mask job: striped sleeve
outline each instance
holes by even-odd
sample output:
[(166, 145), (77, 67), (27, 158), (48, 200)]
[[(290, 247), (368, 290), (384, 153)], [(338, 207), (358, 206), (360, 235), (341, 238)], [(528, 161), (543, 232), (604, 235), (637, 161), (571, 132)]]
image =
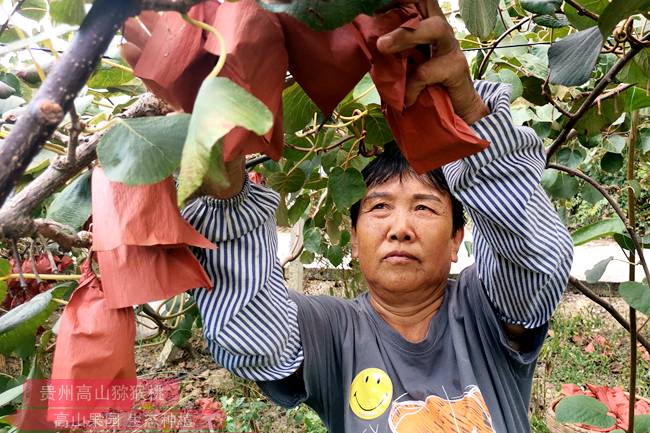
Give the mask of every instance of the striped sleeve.
[(452, 192), (462, 201), (474, 223), (474, 247), (478, 274), (489, 297), (503, 321), (530, 329), (541, 326), (549, 320), (567, 283), (573, 256), (573, 247), (571, 239), (540, 184), (541, 176), (545, 168), (545, 152), (542, 142), (531, 128), (514, 126), (510, 111), (510, 87), (499, 83), (475, 82), (477, 90), (490, 109), (491, 114), (473, 124), (474, 132), (491, 143), (487, 150), (447, 165), (443, 169)]
[(247, 180), (241, 193), (237, 196), (227, 200), (203, 197), (196, 199), (183, 210), (183, 216), (204, 236), (218, 245), (217, 250), (194, 249), (193, 252), (212, 280), (214, 287), (210, 290), (198, 287), (193, 293), (203, 320), (203, 332), (211, 352), (217, 362), (238, 376), (248, 379), (266, 381), (284, 378), (296, 371), (302, 362), (303, 354), (298, 328), (296, 304), (288, 298), (288, 293), (276, 254), (277, 240), (275, 214), (279, 198), (273, 191), (251, 183)]

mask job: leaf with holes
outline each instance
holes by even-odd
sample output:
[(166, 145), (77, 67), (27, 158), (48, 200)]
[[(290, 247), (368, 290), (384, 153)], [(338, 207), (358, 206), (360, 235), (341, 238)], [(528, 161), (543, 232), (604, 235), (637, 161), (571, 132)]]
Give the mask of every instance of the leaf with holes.
[(460, 13), (462, 18), (471, 34), (484, 39), (488, 37), (494, 28), (497, 21), (499, 0), (460, 0)]
[(606, 405), (594, 398), (582, 395), (574, 395), (562, 399), (556, 407), (556, 421), (563, 423), (579, 423), (600, 428), (610, 428), (614, 426), (616, 421), (614, 417), (608, 415), (608, 409)]
[(555, 13), (559, 9), (563, 2), (563, 0), (521, 0), (521, 6), (526, 10), (535, 14), (544, 15), (550, 15)]
[(280, 2), (264, 0), (257, 0), (263, 7), (273, 12), (280, 13), (286, 13), (296, 18), (315, 30), (331, 30), (341, 26), (352, 21), (357, 15), (362, 14), (372, 15), (375, 11), (392, 3), (391, 0), (331, 0), (327, 1), (319, 0), (289, 0)]
[(237, 84), (226, 78), (220, 77), (208, 77), (203, 82), (198, 93), (190, 122), (181, 160), (178, 193), (178, 203), (182, 206), (187, 198), (201, 186), (206, 175), (215, 183), (223, 185), (228, 183), (224, 171), (222, 138), (235, 127), (242, 127), (260, 135), (267, 133), (273, 125), (273, 115), (264, 104)]
[(191, 115), (185, 114), (179, 114), (170, 116), (148, 117), (129, 119), (118, 119), (116, 125), (103, 136), (98, 145), (97, 152), (99, 160), (108, 178), (112, 181), (125, 183), (131, 185), (153, 184), (161, 181), (169, 176), (178, 168), (183, 150), (183, 143), (186, 138)]
[(53, 201), (48, 208), (47, 213), (48, 218), (71, 227), (78, 230), (82, 228), (90, 216), (92, 211), (90, 178), (91, 172), (87, 171), (80, 176), (71, 183), (62, 191), (56, 195)]
[(550, 70), (550, 82), (567, 86), (575, 86), (583, 84), (590, 78), (596, 64), (603, 42), (603, 38), (597, 26), (592, 28), (575, 33), (551, 45), (548, 54)]
[(647, 284), (635, 282), (625, 282), (620, 284), (619, 289), (620, 294), (631, 307), (646, 315), (650, 315), (650, 288)]
[(344, 170), (340, 167), (334, 167), (329, 174), (328, 188), (334, 202), (339, 212), (347, 212), (352, 205), (364, 197), (366, 189), (362, 174), (358, 170), (351, 168)]
[(650, 0), (612, 0), (599, 17), (599, 27), (604, 37), (609, 37), (619, 22), (627, 18), (632, 15), (639, 13), (647, 13), (650, 9)]
[(614, 259), (613, 255), (607, 258), (600, 261), (592, 268), (585, 273), (586, 281), (589, 283), (594, 283), (598, 282), (605, 272), (609, 263)]
[(610, 236), (616, 233), (623, 233), (626, 231), (624, 223), (618, 218), (612, 218), (603, 220), (584, 226), (576, 230), (572, 235), (574, 246), (578, 246), (586, 243), (595, 240)]

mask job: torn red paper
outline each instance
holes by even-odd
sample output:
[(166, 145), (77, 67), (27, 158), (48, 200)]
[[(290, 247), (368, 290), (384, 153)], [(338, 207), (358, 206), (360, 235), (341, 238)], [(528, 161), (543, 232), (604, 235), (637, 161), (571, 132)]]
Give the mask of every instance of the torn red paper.
[[(224, 156), (227, 161), (239, 155), (262, 152), (278, 160), (283, 146), (282, 107), (282, 88), (287, 67), (296, 80), (324, 113), (329, 114), (369, 69), (382, 99), (384, 112), (398, 144), (411, 165), (418, 171), (422, 172), (480, 151), (488, 144), (478, 138), (464, 121), (454, 114), (451, 101), (442, 87), (432, 86), (422, 92), (415, 105), (405, 110), (403, 101), (409, 64), (424, 61), (416, 52), (396, 55), (383, 55), (376, 50), (377, 37), (401, 26), (413, 28), (420, 20), (414, 5), (404, 5), (374, 17), (360, 16), (352, 23), (329, 32), (315, 32), (288, 15), (269, 13), (252, 0), (243, 0), (236, 2), (205, 2), (191, 8), (191, 16), (216, 27), (226, 39), (228, 56), (222, 75), (231, 79), (264, 102), (274, 114), (274, 128), (262, 138), (237, 128), (226, 136), (224, 142)], [(213, 64), (220, 48), (215, 38), (169, 16), (176, 13), (165, 13), (156, 25), (134, 70), (154, 91), (162, 89), (161, 96), (169, 95), (172, 101), (184, 101), (181, 105), (187, 112), (206, 74), (197, 73), (196, 65)], [(130, 20), (125, 29), (126, 38), (133, 32), (134, 23)]]
[(212, 288), (212, 282), (203, 268), (190, 251), (188, 246), (211, 249), (216, 247), (195, 230), (181, 215), (176, 205), (176, 194), (171, 177), (153, 185), (133, 186), (109, 181), (101, 168), (96, 167), (92, 175), (93, 219), (93, 249), (97, 255), (106, 301), (111, 308), (121, 308), (157, 300), (167, 299), (190, 289), (200, 287)]

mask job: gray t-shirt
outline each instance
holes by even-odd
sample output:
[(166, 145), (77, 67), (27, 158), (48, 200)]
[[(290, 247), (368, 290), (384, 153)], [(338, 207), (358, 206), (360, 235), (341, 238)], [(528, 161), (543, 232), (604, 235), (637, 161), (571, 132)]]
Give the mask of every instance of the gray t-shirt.
[(513, 350), (476, 273), (475, 266), (470, 266), (454, 281), (449, 281), (443, 304), (431, 322), (426, 339), (418, 343), (409, 342), (387, 324), (370, 304), (367, 293), (353, 300), (324, 296), (313, 297), (293, 292), (290, 296), (298, 306), (299, 325), (304, 354), (304, 365), (292, 377), (272, 382), (258, 382), (263, 391), (278, 404), (291, 407), (303, 401), (317, 412), (331, 433), (529, 433), (528, 407), (535, 364), (548, 326), (539, 327), (533, 334), (529, 352), (524, 353)]

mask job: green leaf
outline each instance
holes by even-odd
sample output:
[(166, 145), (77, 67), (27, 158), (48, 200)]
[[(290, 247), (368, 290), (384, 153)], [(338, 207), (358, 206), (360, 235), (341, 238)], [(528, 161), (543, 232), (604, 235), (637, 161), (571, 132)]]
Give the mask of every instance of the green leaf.
[(589, 203), (595, 204), (605, 199), (603, 195), (595, 188), (589, 184), (585, 184), (581, 191), (582, 198)]
[(550, 82), (567, 86), (575, 86), (583, 84), (590, 78), (598, 59), (603, 42), (603, 38), (597, 26), (592, 28), (575, 33), (551, 45), (548, 52), (549, 65), (550, 69)]
[(599, 21), (599, 27), (603, 36), (608, 37), (610, 36), (618, 23), (632, 15), (639, 13), (650, 11), (650, 0), (612, 0), (600, 16)]
[(179, 324), (172, 333), (169, 338), (175, 346), (184, 348), (192, 335), (192, 327), (195, 322), (197, 317), (199, 314), (198, 308), (195, 303), (183, 316)]
[(365, 118), (366, 140), (366, 144), (380, 146), (382, 146), (389, 142), (394, 140), (392, 132), (380, 109), (377, 107), (373, 107)]
[(333, 245), (328, 248), (327, 253), (327, 258), (334, 267), (339, 267), (342, 263), (344, 254), (342, 248), (338, 245)]
[(521, 0), (521, 6), (526, 10), (532, 13), (542, 15), (546, 14), (551, 15), (555, 13), (559, 9), (563, 2), (563, 0)]
[(180, 169), (178, 193), (179, 205), (183, 205), (186, 199), (200, 187), (206, 175), (214, 182), (223, 185), (227, 184), (223, 163), (223, 144), (221, 139), (235, 127), (240, 126), (260, 135), (267, 133), (273, 125), (273, 115), (261, 101), (227, 78), (210, 76), (204, 80), (198, 92), (188, 130), (187, 138), (183, 150)]
[(591, 269), (586, 272), (585, 276), (588, 283), (594, 283), (598, 282), (605, 272), (609, 263), (614, 259), (613, 255), (607, 258), (600, 261)]
[(283, 91), (283, 112), (284, 130), (286, 134), (291, 134), (302, 129), (312, 121), (314, 114), (319, 112), (318, 108), (297, 83), (295, 83)]
[(308, 208), (310, 203), (309, 195), (300, 195), (294, 202), (294, 203), (288, 211), (288, 215), (289, 223), (292, 225), (296, 223)]
[(321, 237), (320, 230), (315, 227), (311, 227), (303, 232), (303, 244), (305, 250), (313, 253), (318, 252), (321, 244)]
[(11, 86), (2, 81), (0, 81), (0, 99), (5, 99), (15, 94), (16, 90)]
[(626, 141), (624, 137), (620, 135), (612, 135), (606, 139), (604, 143), (604, 148), (610, 152), (618, 154), (622, 153), (626, 145)]
[(488, 37), (494, 28), (497, 21), (498, 13), (499, 0), (460, 0), (460, 11), (461, 17), (470, 33), (483, 39)]
[(563, 398), (556, 407), (556, 421), (563, 423), (579, 423), (601, 428), (609, 428), (615, 425), (615, 418), (608, 415), (608, 409), (606, 405), (592, 397), (577, 395)]
[(135, 78), (133, 74), (119, 68), (111, 67), (100, 67), (94, 71), (87, 83), (88, 87), (96, 89), (106, 89), (119, 86), (127, 83)]
[[(595, 25), (595, 21), (588, 17), (583, 15), (571, 6), (565, 3), (564, 10), (569, 20), (574, 27), (579, 30), (583, 30), (592, 26)], [(587, 10), (596, 14), (600, 15), (609, 3), (609, 0), (577, 0), (577, 3)]]
[(579, 135), (578, 139), (581, 145), (586, 148), (592, 148), (600, 146), (603, 144), (603, 137), (601, 134), (597, 134), (590, 137), (587, 137), (583, 135)]
[(4, 99), (8, 97), (14, 94), (18, 96), (23, 96), (21, 88), (19, 79), (16, 75), (6, 72), (0, 72), (0, 81), (10, 87), (14, 91), (11, 95), (5, 96), (0, 96), (1, 99)]
[(357, 102), (366, 106), (372, 104), (381, 105), (381, 100), (379, 94), (373, 81), (369, 74), (366, 74), (355, 87), (352, 93), (353, 97)]
[[(635, 249), (634, 243), (628, 233), (614, 233), (614, 239), (620, 247), (626, 250), (631, 251)], [(650, 247), (650, 234), (640, 239), (641, 246), (645, 249)]]
[(60, 23), (74, 25), (80, 25), (86, 14), (83, 0), (50, 0), (50, 14), (54, 23)]
[(650, 433), (650, 414), (646, 414), (638, 415), (638, 413), (635, 417), (635, 433)]
[(568, 199), (574, 197), (578, 193), (579, 187), (579, 183), (576, 178), (564, 173), (559, 173), (553, 182), (549, 186), (545, 186), (547, 191), (553, 198), (560, 199)]
[(644, 154), (650, 152), (650, 128), (646, 128), (639, 131), (637, 142), (637, 146), (641, 153)]
[(90, 185), (91, 172), (87, 171), (80, 176), (67, 186), (61, 193), (57, 194), (47, 210), (47, 218), (48, 218), (76, 229), (81, 229), (91, 215), (92, 208), (91, 197), (91, 183)]
[(103, 136), (98, 144), (97, 152), (99, 160), (108, 178), (113, 181), (125, 183), (129, 185), (153, 184), (161, 181), (172, 174), (177, 168), (180, 162), (183, 149), (183, 143), (187, 134), (190, 117), (187, 113), (168, 116), (135, 118), (131, 119), (116, 119), (117, 124)]
[(501, 69), (498, 73), (499, 81), (510, 85), (512, 89), (510, 100), (513, 101), (519, 97), (523, 95), (524, 90), (523, 85), (521, 81), (516, 73), (509, 69)]
[(21, 384), (10, 389), (3, 392), (0, 396), (0, 407), (4, 406), (10, 403), (15, 401), (23, 395), (23, 385)]
[(300, 257), (300, 262), (304, 264), (309, 264), (313, 262), (315, 258), (315, 254), (313, 252), (304, 250)]
[[(3, 258), (0, 258), (0, 278), (11, 274), (11, 265), (9, 261)], [(7, 285), (6, 281), (0, 281), (0, 304), (3, 303), (7, 293)]]
[(313, 29), (318, 30), (329, 30), (334, 29), (352, 21), (357, 15), (362, 14), (372, 15), (377, 10), (391, 3), (391, 0), (332, 0), (325, 2), (317, 0), (292, 0), (270, 3), (266, 1), (258, 0), (262, 7), (276, 13), (286, 13), (296, 18)]
[(46, 291), (35, 296), (29, 301), (18, 306), (11, 310), (0, 318), (0, 354), (9, 355), (27, 339), (32, 338), (41, 324), (49, 317), (56, 307), (56, 304), (52, 302), (52, 295), (51, 291)]
[(600, 163), (601, 167), (604, 171), (612, 173), (616, 173), (621, 170), (624, 164), (624, 159), (622, 155), (618, 153), (608, 152), (602, 157)]
[(281, 172), (275, 173), (268, 177), (268, 182), (271, 187), (282, 194), (286, 194), (300, 190), (304, 184), (306, 179), (305, 173), (300, 169), (296, 169), (288, 173)]
[(544, 85), (544, 80), (538, 77), (530, 76), (519, 77), (523, 87), (523, 97), (530, 102), (534, 104), (540, 106), (545, 106), (548, 102), (547, 98), (542, 94), (542, 89)]
[(557, 157), (557, 161), (561, 164), (571, 168), (576, 168), (583, 162), (586, 157), (586, 151), (579, 147), (574, 149), (568, 148), (563, 148), (558, 152)]
[[(608, 127), (620, 117), (625, 106), (620, 94), (616, 97), (608, 98), (600, 103), (600, 106), (595, 106), (589, 109), (585, 115), (576, 124), (575, 128), (579, 133), (590, 137), (600, 133), (604, 128)], [(578, 100), (575, 105), (581, 104), (584, 100)], [(574, 105), (573, 109), (577, 108)]]
[[(18, 11), (18, 13), (24, 17), (35, 21), (39, 21), (46, 15), (47, 11), (47, 2), (44, 0), (26, 0), (22, 5)], [(12, 4), (15, 5), (17, 2), (17, 0), (12, 0)]]
[(337, 209), (341, 212), (347, 212), (352, 205), (364, 197), (366, 190), (366, 186), (361, 173), (357, 169), (349, 168), (345, 171), (340, 167), (334, 167), (329, 174), (328, 188)]
[(544, 27), (556, 29), (568, 26), (569, 22), (565, 14), (556, 14), (554, 15), (543, 15), (534, 17), (533, 20), (534, 23)]
[(625, 225), (619, 218), (611, 218), (609, 219), (602, 220), (595, 223), (584, 226), (576, 230), (572, 235), (574, 246), (578, 246), (586, 243), (595, 240), (610, 236), (616, 233), (625, 233)]
[(628, 89), (624, 92), (623, 97), (625, 101), (625, 111), (631, 112), (645, 108), (650, 107), (650, 96), (646, 90), (635, 86)]
[(625, 282), (620, 284), (619, 289), (620, 294), (630, 306), (644, 314), (650, 315), (650, 287), (646, 284), (635, 282)]

